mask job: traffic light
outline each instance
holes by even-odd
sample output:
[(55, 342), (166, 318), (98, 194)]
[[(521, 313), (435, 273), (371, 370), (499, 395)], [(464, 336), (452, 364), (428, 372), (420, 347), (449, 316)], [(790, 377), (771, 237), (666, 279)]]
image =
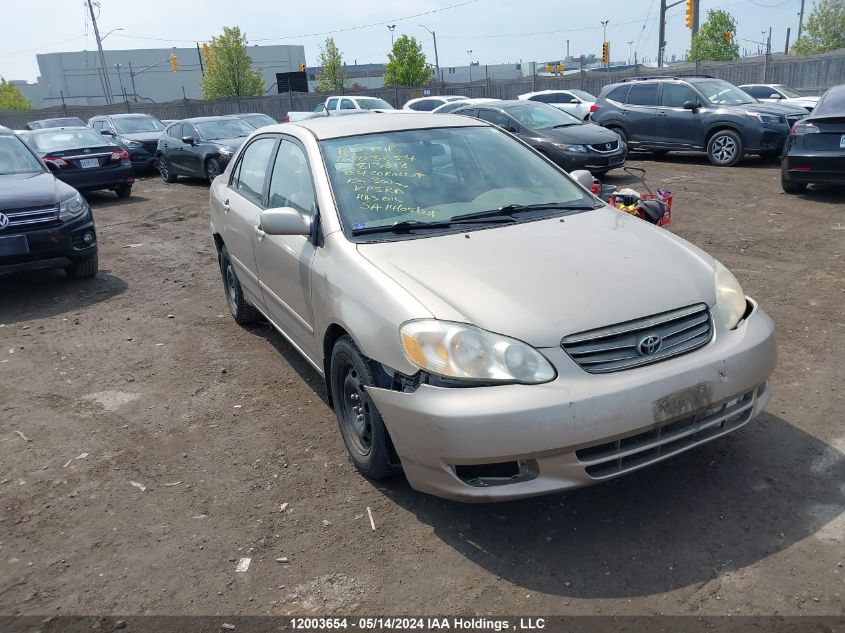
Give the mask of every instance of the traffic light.
[(179, 69), (179, 64), (177, 56), (175, 54), (171, 54), (169, 57), (169, 61), (171, 69), (173, 72), (177, 72)]
[(564, 65), (559, 63), (558, 63), (556, 68), (557, 72), (562, 74), (564, 70)]
[(202, 49), (204, 54), (207, 60), (209, 58), (211, 54), (211, 50), (210, 46), (207, 42), (202, 44)]
[(686, 0), (685, 23), (686, 28), (693, 29), (694, 12), (694, 8), (693, 4), (695, 0)]
[(602, 63), (607, 64), (609, 63), (609, 42), (603, 42), (602, 49)]
[(301, 72), (305, 72), (306, 65), (304, 64), (306, 63), (300, 63), (298, 67), (300, 73)]
[(733, 36), (732, 32), (728, 31), (723, 32), (723, 38), (725, 42), (730, 43), (732, 42)]

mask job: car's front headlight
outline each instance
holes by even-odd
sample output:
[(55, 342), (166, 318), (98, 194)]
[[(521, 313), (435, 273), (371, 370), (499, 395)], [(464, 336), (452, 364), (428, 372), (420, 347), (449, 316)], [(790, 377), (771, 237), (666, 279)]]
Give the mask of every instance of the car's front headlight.
[(532, 347), (520, 341), (486, 331), (471, 325), (453, 322), (426, 319), (407, 322), (400, 329), (400, 338), (405, 355), (410, 362), (421, 369), (442, 377), (474, 383), (512, 383), (535, 384), (549, 382), (557, 376), (556, 371), (545, 357)]
[(76, 193), (73, 197), (67, 199), (61, 202), (59, 206), (59, 219), (62, 221), (66, 221), (74, 219), (83, 215), (88, 211), (89, 207), (87, 202), (80, 193)]
[(234, 149), (229, 147), (220, 147), (219, 149), (219, 153), (223, 156), (229, 157), (230, 156), (234, 153)]
[(768, 114), (752, 112), (746, 112), (747, 115), (758, 119), (761, 123), (766, 124), (777, 124), (783, 121), (780, 116)]
[(586, 153), (587, 151), (586, 146), (582, 145), (564, 144), (556, 144), (555, 147), (560, 150), (563, 151), (579, 153)]
[(730, 271), (716, 260), (714, 278), (717, 308), (727, 329), (734, 329), (746, 312), (746, 301), (744, 293), (739, 283)]

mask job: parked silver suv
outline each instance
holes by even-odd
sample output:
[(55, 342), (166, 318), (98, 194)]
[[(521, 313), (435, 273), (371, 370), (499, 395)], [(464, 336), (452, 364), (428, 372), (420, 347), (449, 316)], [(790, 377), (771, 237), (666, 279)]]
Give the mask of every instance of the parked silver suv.
[(252, 134), (210, 189), (211, 222), (229, 309), (240, 324), (265, 316), (324, 378), (346, 447), (356, 467), (368, 477), (381, 478), (403, 469), (413, 488), (454, 499), (486, 501), (523, 497), (599, 482), (643, 467), (740, 428), (761, 411), (769, 396), (767, 380), (777, 361), (772, 322), (721, 263), (679, 237), (601, 203), (528, 145), (496, 127), (467, 117), (410, 113), (405, 116), (369, 116), (316, 119), (264, 128)]

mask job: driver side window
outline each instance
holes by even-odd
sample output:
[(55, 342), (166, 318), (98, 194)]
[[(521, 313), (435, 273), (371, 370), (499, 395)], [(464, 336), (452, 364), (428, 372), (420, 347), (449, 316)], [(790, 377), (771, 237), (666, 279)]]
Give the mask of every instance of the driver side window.
[(513, 126), (507, 116), (502, 113), (493, 110), (479, 109), (478, 118), (489, 122), (505, 130), (509, 130), (509, 128)]
[(268, 199), (269, 208), (292, 207), (304, 215), (309, 216), (314, 214), (316, 198), (310, 168), (304, 150), (297, 144), (288, 140), (283, 140), (278, 149), (272, 171)]

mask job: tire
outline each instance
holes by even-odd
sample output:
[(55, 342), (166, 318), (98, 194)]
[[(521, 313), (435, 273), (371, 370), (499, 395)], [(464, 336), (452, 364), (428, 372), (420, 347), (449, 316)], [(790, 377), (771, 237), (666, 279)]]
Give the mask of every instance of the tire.
[(627, 134), (623, 128), (619, 127), (609, 127), (610, 130), (618, 134), (621, 138), (622, 142), (628, 145), (628, 138)]
[(787, 194), (793, 195), (800, 194), (806, 192), (807, 188), (807, 183), (801, 183), (795, 182), (788, 180), (781, 174), (781, 186), (783, 191)]
[(330, 366), (330, 386), (333, 404), (342, 438), (355, 467), (365, 476), (374, 480), (386, 479), (401, 471), (401, 466), (391, 460), (392, 444), (382, 418), (365, 389), (375, 384), (367, 361), (350, 337), (344, 335), (336, 342), (332, 351)]
[(732, 130), (726, 129), (715, 131), (708, 141), (707, 148), (707, 152), (708, 158), (712, 165), (720, 167), (729, 167), (734, 166), (742, 160), (744, 150), (742, 140), (738, 133)]
[(177, 175), (173, 174), (166, 159), (162, 154), (158, 158), (156, 166), (164, 182), (168, 184), (176, 183)]
[(131, 196), (132, 186), (131, 184), (124, 184), (115, 189), (115, 193), (119, 199), (127, 199)]
[(66, 275), (72, 280), (79, 280), (93, 278), (98, 273), (98, 256), (96, 253), (73, 261), (71, 265), (65, 268)]
[(234, 319), (238, 324), (243, 325), (249, 324), (260, 320), (260, 313), (245, 300), (242, 289), (235, 270), (228, 253), (227, 249), (224, 245), (220, 253), (219, 259), (220, 267), (224, 285), (224, 289), (226, 296), (227, 304)]
[(206, 161), (205, 166), (205, 175), (210, 185), (213, 181), (222, 171), (220, 164), (216, 159), (211, 158)]

